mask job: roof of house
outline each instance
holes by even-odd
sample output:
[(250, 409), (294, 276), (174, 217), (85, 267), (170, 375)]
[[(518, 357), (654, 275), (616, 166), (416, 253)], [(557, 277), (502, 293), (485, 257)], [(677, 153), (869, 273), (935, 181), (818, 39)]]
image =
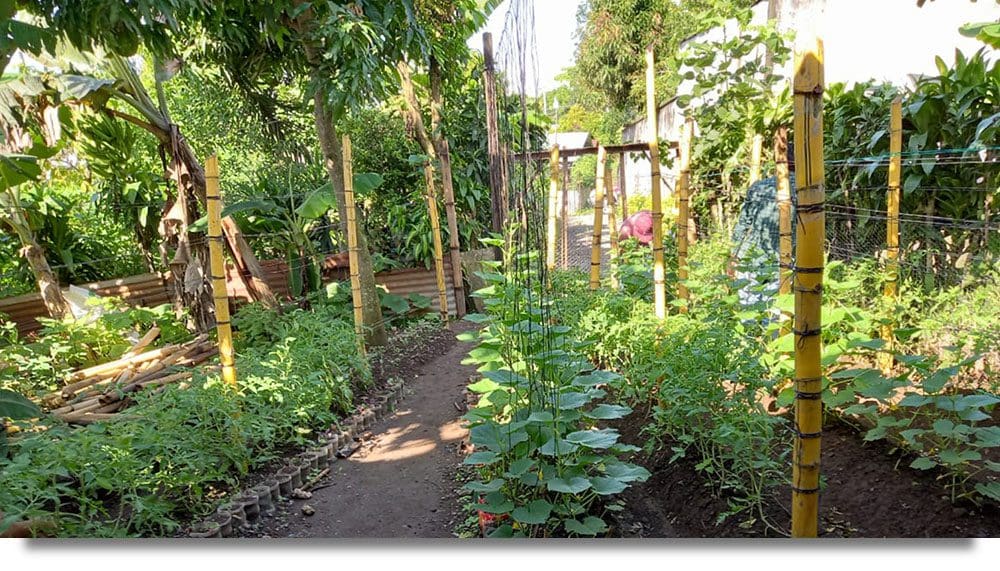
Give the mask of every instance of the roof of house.
[(592, 138), (588, 132), (577, 131), (579, 132), (568, 132), (548, 133), (546, 145), (548, 149), (554, 145), (558, 145), (560, 149), (574, 149), (586, 147), (592, 145)]

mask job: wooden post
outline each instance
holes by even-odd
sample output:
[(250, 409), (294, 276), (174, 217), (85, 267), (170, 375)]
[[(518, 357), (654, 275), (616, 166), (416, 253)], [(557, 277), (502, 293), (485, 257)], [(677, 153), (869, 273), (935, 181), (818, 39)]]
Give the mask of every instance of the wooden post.
[(569, 265), (569, 228), (568, 205), (569, 160), (565, 157), (562, 161), (562, 191), (561, 214), (562, 259), (562, 269), (568, 269)]
[(349, 135), (343, 135), (342, 140), (343, 172), (345, 203), (345, 209), (347, 213), (347, 227), (349, 259), (349, 266), (355, 331), (357, 347), (360, 355), (364, 356), (366, 352), (363, 325), (364, 320), (358, 258), (359, 254), (358, 234), (353, 183), (352, 147)]
[(623, 221), (628, 218), (627, 192), (626, 185), (626, 177), (625, 160), (629, 153), (625, 152), (621, 152), (619, 160), (619, 165), (618, 174), (622, 208), (622, 219)]
[[(505, 189), (505, 179), (501, 153), (497, 111), (496, 81), (491, 33), (483, 33), (484, 74), (483, 78), (486, 113), (487, 144), (488, 152), (492, 231), (497, 234), (503, 234), (504, 218), (507, 214), (503, 210), (503, 196)], [(494, 247), (495, 260), (500, 261), (502, 258), (499, 247)]]
[(617, 272), (617, 257), (619, 253), (618, 234), (616, 215), (616, 203), (611, 169), (605, 167), (605, 196), (608, 209), (608, 219), (610, 250), (610, 282), (613, 289), (618, 289)]
[(560, 176), (559, 167), (559, 150), (558, 145), (553, 144), (550, 154), (550, 181), (548, 197), (548, 209), (546, 241), (546, 268), (550, 271), (555, 269), (556, 262), (557, 224), (557, 214), (559, 191), (559, 180)]
[(594, 218), (590, 272), (590, 290), (598, 289), (600, 282), (601, 248), (604, 197), (606, 180), (606, 150), (603, 145), (599, 144), (598, 149), (595, 183)]
[(210, 263), (216, 325), (222, 377), (224, 384), (233, 389), (237, 389), (237, 380), (235, 367), (231, 325), (223, 255), (223, 242), (221, 216), (222, 209), (219, 188), (219, 170), (217, 157), (213, 154), (205, 161), (206, 195), (206, 205), (208, 224), (208, 239), (210, 254)]
[[(888, 177), (886, 274), (884, 290), (885, 305), (889, 312), (887, 316), (891, 321), (895, 315), (894, 306), (898, 291), (899, 257), (899, 224), (902, 135), (902, 97), (898, 96), (892, 101), (890, 117), (890, 157)], [(879, 354), (880, 367), (884, 374), (889, 374), (893, 363), (894, 329), (892, 323), (888, 322), (882, 326), (881, 337), (885, 342), (885, 351)]]
[(654, 261), (653, 273), (654, 281), (654, 309), (656, 317), (662, 319), (666, 314), (665, 272), (664, 263), (662, 221), (661, 182), (658, 140), (657, 111), (655, 96), (654, 81), (655, 77), (653, 47), (649, 46), (646, 50), (646, 81), (647, 137), (649, 145), (651, 176), (651, 214), (653, 226), (653, 241), (652, 245)]
[(755, 134), (752, 139), (751, 156), (751, 162), (750, 166), (749, 179), (748, 183), (751, 185), (760, 180), (761, 176), (761, 166), (762, 154), (763, 136), (760, 134)]
[(434, 250), (434, 261), (437, 284), (441, 321), (447, 326), (448, 318), (447, 291), (443, 265), (443, 249), (440, 231), (440, 224), (438, 211), (434, 178), (434, 169), (428, 161), (423, 168), (426, 187), (426, 196), (428, 212), (431, 224), (432, 239)]
[(822, 366), (821, 319), (825, 226), (824, 209), (825, 185), (822, 112), (823, 106), (824, 73), (822, 42), (815, 37), (803, 50), (797, 51), (794, 80), (794, 114), (797, 206), (796, 217), (796, 258), (794, 275), (795, 309), (794, 331), (795, 337), (795, 443), (793, 452), (792, 499), (792, 537), (816, 537), (818, 529), (818, 501), (820, 477), (820, 451), (822, 424)]
[(682, 127), (679, 145), (679, 175), (677, 183), (678, 211), (676, 222), (676, 235), (678, 251), (678, 297), (681, 303), (679, 309), (682, 314), (688, 311), (689, 291), (686, 284), (688, 277), (688, 267), (687, 263), (688, 251), (689, 201), (689, 190), (691, 151), (694, 125), (692, 120), (689, 116)]

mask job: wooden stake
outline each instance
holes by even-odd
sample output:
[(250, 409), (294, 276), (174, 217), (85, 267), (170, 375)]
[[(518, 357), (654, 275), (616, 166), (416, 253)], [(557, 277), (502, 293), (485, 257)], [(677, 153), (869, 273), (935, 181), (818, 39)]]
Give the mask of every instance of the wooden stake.
[(598, 150), (595, 183), (594, 214), (594, 222), (591, 255), (590, 280), (590, 290), (598, 289), (600, 282), (601, 246), (603, 215), (603, 209), (606, 178), (605, 174), (607, 153), (603, 146), (599, 146)]
[(760, 134), (755, 134), (752, 139), (751, 156), (751, 162), (749, 176), (749, 184), (751, 185), (761, 179), (761, 164), (762, 154), (763, 136)]
[(617, 257), (619, 253), (618, 234), (616, 215), (616, 203), (611, 169), (605, 167), (605, 196), (608, 209), (608, 220), (610, 247), (610, 281), (612, 289), (617, 289), (619, 284), (617, 278)]
[(792, 537), (816, 537), (818, 529), (818, 504), (820, 473), (820, 451), (822, 424), (821, 308), (824, 264), (823, 249), (825, 234), (824, 204), (825, 188), (822, 111), (823, 107), (824, 72), (822, 41), (817, 38), (803, 50), (797, 52), (794, 81), (794, 114), (797, 206), (796, 219), (796, 257), (793, 289), (795, 293), (795, 419), (796, 433), (793, 454), (792, 499)]
[(224, 246), (222, 234), (221, 217), (222, 206), (219, 191), (219, 170), (217, 157), (213, 154), (205, 161), (206, 195), (206, 206), (208, 222), (208, 238), (211, 262), (211, 273), (218, 343), (223, 383), (235, 390), (237, 385), (229, 308), (228, 294), (226, 284), (223, 250)]
[(546, 241), (546, 268), (550, 271), (554, 270), (556, 264), (557, 220), (557, 213), (559, 190), (559, 180), (560, 176), (559, 167), (559, 150), (558, 146), (553, 144), (550, 154), (550, 181), (548, 197), (548, 211)]
[(664, 263), (662, 221), (661, 182), (658, 139), (657, 110), (655, 95), (654, 81), (655, 77), (653, 47), (649, 46), (646, 50), (646, 82), (647, 136), (649, 147), (651, 175), (651, 214), (653, 226), (653, 240), (652, 245), (654, 261), (654, 309), (656, 317), (662, 319), (666, 314), (665, 270)]
[(358, 259), (359, 255), (358, 234), (353, 182), (352, 147), (349, 135), (343, 135), (342, 140), (343, 172), (345, 199), (345, 208), (347, 215), (347, 227), (349, 258), (349, 266), (355, 331), (357, 347), (360, 355), (364, 357), (366, 353), (363, 323), (363, 314), (362, 297)]
[(682, 127), (679, 145), (679, 166), (680, 170), (677, 185), (677, 191), (679, 208), (676, 223), (676, 231), (678, 250), (678, 297), (681, 302), (679, 310), (682, 314), (688, 311), (689, 291), (686, 284), (688, 277), (688, 267), (687, 262), (689, 241), (688, 232), (690, 215), (689, 210), (689, 190), (691, 155), (691, 150), (694, 126), (693, 121), (689, 116)]
[[(787, 127), (781, 126), (776, 132), (774, 142), (774, 148), (776, 168), (776, 194), (779, 218), (779, 295), (786, 295), (792, 292), (792, 220), (789, 169), (787, 157)], [(782, 324), (781, 335), (791, 333), (791, 325), (792, 313), (785, 310), (782, 314)]]
[[(902, 136), (902, 97), (898, 96), (892, 101), (890, 119), (890, 157), (888, 177), (886, 274), (883, 293), (885, 300), (885, 305), (889, 312), (887, 316), (891, 321), (895, 315), (894, 306), (898, 291), (899, 257), (899, 222)], [(885, 342), (885, 352), (880, 353), (879, 358), (880, 367), (884, 374), (889, 374), (894, 360), (892, 351), (894, 344), (894, 332), (893, 323), (887, 322), (882, 326), (881, 337)]]

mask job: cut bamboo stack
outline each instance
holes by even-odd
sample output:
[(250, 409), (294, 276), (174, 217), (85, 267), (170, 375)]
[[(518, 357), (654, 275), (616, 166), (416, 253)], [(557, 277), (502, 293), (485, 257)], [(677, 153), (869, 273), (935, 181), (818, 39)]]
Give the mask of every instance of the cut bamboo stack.
[(112, 418), (114, 414), (132, 404), (131, 394), (144, 389), (162, 390), (166, 385), (190, 379), (194, 372), (193, 368), (219, 353), (217, 347), (206, 335), (201, 335), (190, 341), (179, 344), (170, 344), (160, 348), (144, 351), (158, 336), (160, 330), (154, 327), (131, 349), (118, 359), (69, 373), (65, 379), (66, 385), (61, 391), (46, 396), (43, 400), (50, 408), (53, 415), (67, 422), (81, 424)]

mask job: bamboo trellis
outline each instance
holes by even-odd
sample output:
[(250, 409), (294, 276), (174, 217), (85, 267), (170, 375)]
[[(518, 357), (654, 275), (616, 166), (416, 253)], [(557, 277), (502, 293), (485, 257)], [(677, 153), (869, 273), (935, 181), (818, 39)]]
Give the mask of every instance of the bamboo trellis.
[(589, 285), (591, 290), (597, 290), (600, 284), (601, 242), (603, 216), (603, 209), (606, 178), (606, 161), (607, 153), (604, 147), (599, 145), (597, 155), (597, 169), (595, 181), (594, 218), (590, 271), (590, 281)]
[(815, 37), (812, 43), (796, 53), (795, 72), (793, 83), (797, 205), (796, 214), (796, 258), (794, 271), (795, 313), (794, 323), (795, 347), (795, 440), (793, 451), (792, 501), (792, 537), (816, 537), (818, 529), (818, 501), (820, 478), (820, 453), (822, 429), (822, 370), (821, 316), (825, 229), (824, 206), (824, 158), (822, 121), (824, 77), (822, 41)]
[(360, 355), (365, 356), (365, 345), (363, 325), (363, 313), (359, 266), (359, 254), (358, 233), (353, 183), (352, 144), (349, 136), (344, 135), (342, 139), (343, 171), (344, 176), (345, 208), (347, 215), (347, 228), (349, 255), (349, 266), (356, 341)]
[(616, 203), (615, 194), (612, 181), (612, 171), (605, 164), (605, 195), (608, 208), (608, 215), (609, 237), (611, 253), (610, 257), (611, 263), (610, 274), (611, 288), (618, 289), (617, 272), (617, 257), (619, 253), (619, 249), (616, 214)]
[(214, 305), (222, 379), (225, 384), (233, 389), (237, 388), (237, 383), (228, 296), (223, 255), (223, 241), (221, 216), (222, 208), (219, 187), (219, 170), (217, 157), (213, 154), (205, 161), (206, 197), (206, 211), (208, 222), (208, 240)]
[(691, 150), (694, 126), (692, 118), (688, 118), (682, 127), (679, 145), (679, 166), (680, 170), (677, 184), (678, 210), (676, 222), (676, 236), (678, 252), (678, 278), (677, 291), (680, 304), (679, 310), (682, 314), (688, 311), (689, 293), (687, 286), (688, 272), (688, 266), (687, 261), (688, 253), (689, 203), (689, 193)]
[(650, 156), (651, 180), (651, 215), (653, 226), (653, 242), (652, 246), (654, 261), (653, 273), (654, 281), (654, 307), (656, 318), (665, 319), (666, 311), (665, 276), (662, 221), (661, 180), (658, 141), (657, 108), (655, 100), (654, 78), (655, 78), (653, 49), (650, 45), (646, 50), (646, 81), (647, 137)]
[(894, 359), (891, 351), (894, 344), (894, 329), (891, 321), (893, 313), (892, 308), (898, 293), (899, 257), (899, 225), (902, 131), (902, 98), (898, 96), (892, 101), (890, 117), (890, 157), (888, 177), (887, 212), (886, 280), (884, 286), (885, 305), (889, 310), (889, 321), (883, 324), (880, 337), (884, 340), (886, 350), (879, 355), (880, 367), (884, 373), (888, 374)]
[[(550, 181), (548, 197), (548, 209), (546, 243), (546, 268), (551, 271), (555, 269), (556, 261), (556, 252), (557, 212), (559, 193), (559, 180), (560, 176), (559, 161), (559, 145), (553, 144), (550, 153)], [(565, 226), (566, 221), (562, 220)]]

